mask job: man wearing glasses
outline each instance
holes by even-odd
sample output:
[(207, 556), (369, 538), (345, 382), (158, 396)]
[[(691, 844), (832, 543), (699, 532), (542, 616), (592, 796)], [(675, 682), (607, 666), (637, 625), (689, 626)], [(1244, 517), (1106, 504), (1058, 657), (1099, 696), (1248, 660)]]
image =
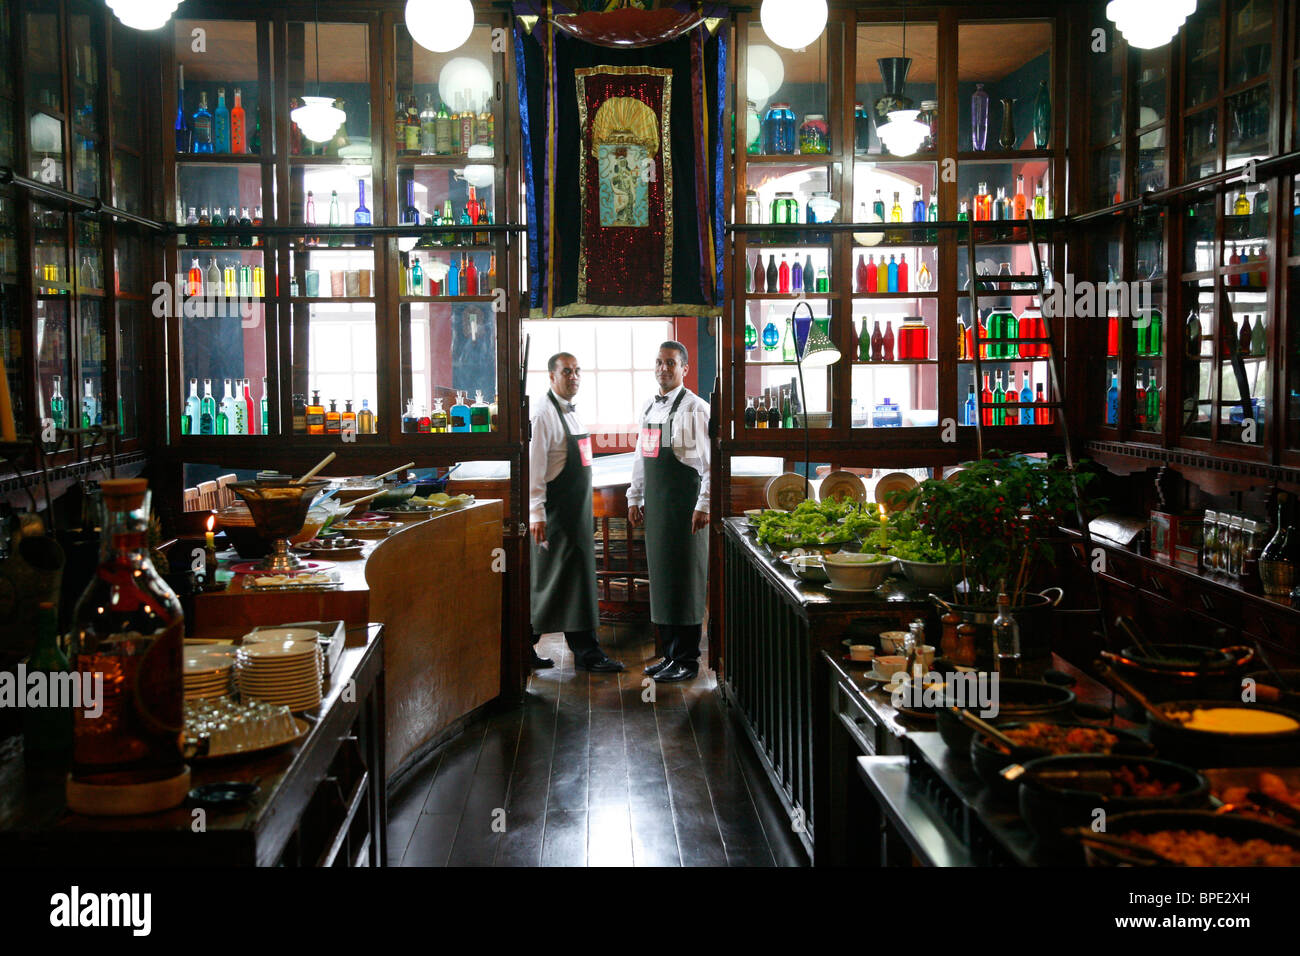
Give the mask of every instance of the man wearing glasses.
[(600, 672), (621, 672), (625, 666), (603, 654), (594, 635), (599, 623), (593, 529), (591, 440), (577, 415), (573, 400), (580, 387), (581, 371), (575, 356), (561, 352), (548, 359), (550, 387), (531, 423), (530, 459), (531, 617), (533, 635), (532, 666), (539, 669), (553, 666), (552, 660), (539, 657), (535, 647), (543, 633), (563, 631), (577, 668)]
[(663, 342), (655, 363), (659, 392), (643, 408), (628, 497), (629, 522), (634, 526), (644, 525), (649, 578), (652, 622), (658, 626), (664, 657), (645, 670), (656, 682), (675, 682), (693, 679), (699, 671), (701, 630), (707, 602), (708, 529), (710, 509), (710, 450), (708, 434), (709, 405), (683, 385), (689, 361), (686, 348), (677, 341)]

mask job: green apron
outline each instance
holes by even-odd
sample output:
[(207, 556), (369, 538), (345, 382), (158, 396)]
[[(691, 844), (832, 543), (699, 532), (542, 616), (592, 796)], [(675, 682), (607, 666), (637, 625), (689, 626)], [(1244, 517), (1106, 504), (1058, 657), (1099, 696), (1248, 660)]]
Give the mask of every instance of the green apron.
[(599, 623), (594, 546), (590, 437), (586, 434), (573, 436), (555, 395), (548, 391), (548, 397), (556, 409), (566, 436), (566, 461), (563, 470), (548, 483), (545, 506), (547, 547), (541, 547), (533, 540), (531, 555), (531, 621), (534, 634), (595, 630)]
[(707, 601), (708, 531), (692, 532), (692, 520), (702, 478), (695, 470), (679, 461), (672, 449), (672, 422), (686, 392), (683, 387), (669, 413), (665, 441), (661, 424), (642, 423), (641, 444), (645, 480), (644, 499), (645, 538), (650, 585), (651, 620), (657, 625), (697, 625), (703, 623)]

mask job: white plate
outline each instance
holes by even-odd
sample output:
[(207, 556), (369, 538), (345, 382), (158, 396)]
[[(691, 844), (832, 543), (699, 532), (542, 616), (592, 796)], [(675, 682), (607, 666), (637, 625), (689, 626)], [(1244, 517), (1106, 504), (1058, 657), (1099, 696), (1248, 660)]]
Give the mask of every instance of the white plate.
[(875, 487), (875, 499), (878, 504), (883, 504), (890, 512), (897, 509), (887, 500), (886, 495), (894, 491), (908, 491), (916, 487), (919, 483), (915, 477), (902, 472), (892, 472), (880, 478)]
[(830, 582), (821, 585), (827, 590), (845, 593), (865, 594), (877, 591), (879, 586), (867, 588), (849, 588), (840, 586)]
[(765, 498), (770, 509), (775, 510), (792, 511), (797, 504), (807, 499), (811, 490), (807, 481), (803, 476), (791, 472), (787, 472), (770, 479), (765, 488)]
[(867, 498), (866, 486), (859, 475), (843, 470), (839, 470), (830, 473), (821, 482), (818, 494), (819, 500), (824, 502), (833, 497), (848, 497), (859, 502), (865, 502)]
[(308, 628), (301, 628), (285, 627), (283, 628), (266, 628), (254, 631), (244, 635), (242, 639), (245, 645), (255, 643), (266, 643), (276, 641), (292, 641), (313, 642), (319, 639), (319, 632)]
[(319, 645), (314, 641), (281, 641), (279, 642), (260, 642), (241, 648), (239, 652), (241, 660), (246, 659), (261, 660), (283, 660), (319, 654)]
[(890, 683), (893, 679), (895, 675), (885, 675), (876, 670), (873, 662), (872, 668), (861, 675), (865, 679), (875, 681), (881, 683)]

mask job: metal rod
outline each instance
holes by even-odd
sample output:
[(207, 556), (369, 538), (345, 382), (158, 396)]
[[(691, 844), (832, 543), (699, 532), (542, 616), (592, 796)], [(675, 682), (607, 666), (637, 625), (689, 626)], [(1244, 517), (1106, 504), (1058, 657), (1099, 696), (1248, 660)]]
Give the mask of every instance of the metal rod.
[(9, 184), (93, 213), (110, 216), (116, 219), (133, 223), (165, 233), (168, 229), (167, 224), (155, 221), (105, 204), (97, 197), (85, 197), (16, 173), (12, 168), (0, 167), (0, 184)]
[(437, 234), (452, 233), (488, 233), (495, 234), (518, 233), (528, 230), (526, 225), (516, 224), (425, 226), (421, 225), (365, 226), (335, 226), (302, 224), (253, 227), (237, 226), (198, 226), (182, 224), (168, 224), (164, 227), (167, 232), (200, 235), (241, 235), (250, 236), (273, 235), (341, 235), (420, 236), (429, 233)]

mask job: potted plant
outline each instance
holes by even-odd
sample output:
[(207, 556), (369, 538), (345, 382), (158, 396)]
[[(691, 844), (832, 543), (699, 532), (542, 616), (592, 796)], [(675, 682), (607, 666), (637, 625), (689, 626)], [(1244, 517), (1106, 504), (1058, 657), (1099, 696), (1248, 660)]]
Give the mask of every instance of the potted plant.
[[(913, 508), (919, 526), (927, 532), (935, 546), (958, 555), (964, 585), (959, 588), (958, 604), (935, 599), (976, 626), (977, 652), (987, 660), (991, 654), (991, 628), (999, 592), (1009, 594), (1012, 612), (1021, 626), (1022, 654), (1027, 659), (1046, 656), (1049, 650), (1044, 615), (1063, 595), (1058, 587), (1039, 594), (1028, 591), (1031, 574), (1040, 563), (1054, 564), (1055, 554), (1049, 539), (1076, 514), (1076, 493), (1081, 496), (1093, 475), (1068, 467), (1061, 456), (1043, 459), (994, 452), (990, 457), (970, 463), (948, 480), (926, 480), (913, 489), (897, 494), (894, 506)], [(1085, 511), (1094, 503), (1083, 501)]]

